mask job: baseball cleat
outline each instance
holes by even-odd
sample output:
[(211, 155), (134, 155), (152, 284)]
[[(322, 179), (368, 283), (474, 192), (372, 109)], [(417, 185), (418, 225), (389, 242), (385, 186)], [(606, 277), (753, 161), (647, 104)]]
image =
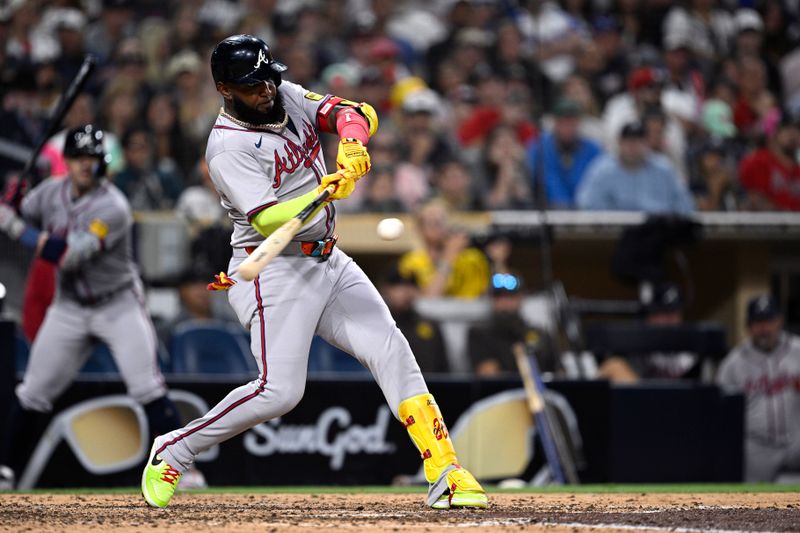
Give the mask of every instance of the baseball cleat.
[(447, 486), (446, 491), (429, 505), (435, 509), (464, 508), (488, 508), (488, 498), (484, 490), (471, 473), (459, 465), (455, 464), (444, 471), (441, 479), (431, 486), (431, 491), (442, 482), (446, 482)]
[(176, 469), (164, 461), (161, 457), (156, 455), (156, 446), (155, 441), (150, 452), (148, 461), (143, 471), (141, 485), (142, 493), (146, 501), (150, 506), (158, 508), (165, 508), (169, 503), (180, 481), (182, 474)]

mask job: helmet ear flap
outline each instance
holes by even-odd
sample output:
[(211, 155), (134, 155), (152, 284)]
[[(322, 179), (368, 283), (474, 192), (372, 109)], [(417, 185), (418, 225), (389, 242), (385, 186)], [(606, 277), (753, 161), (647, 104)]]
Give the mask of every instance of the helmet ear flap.
[(107, 172), (108, 164), (110, 161), (111, 157), (108, 153), (97, 159), (93, 173), (95, 178), (99, 179), (105, 177)]

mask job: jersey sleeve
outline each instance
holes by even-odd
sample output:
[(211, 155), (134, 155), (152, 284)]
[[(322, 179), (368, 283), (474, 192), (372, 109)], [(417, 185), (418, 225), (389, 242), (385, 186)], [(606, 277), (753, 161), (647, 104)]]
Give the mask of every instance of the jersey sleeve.
[(107, 249), (114, 246), (128, 234), (133, 223), (133, 218), (129, 207), (124, 202), (108, 202), (100, 207), (93, 215), (89, 221), (88, 226), (82, 230), (95, 236), (102, 242), (103, 248)]
[(324, 114), (325, 106), (328, 105), (332, 108), (331, 95), (323, 95), (310, 91), (299, 85), (291, 82), (284, 81), (281, 85), (284, 94), (297, 106), (302, 110), (304, 116), (314, 125), (319, 129), (318, 115)]
[(46, 199), (49, 197), (48, 192), (51, 188), (54, 182), (48, 180), (35, 187), (24, 196), (20, 206), (20, 213), (25, 220), (40, 227), (44, 212)]
[(217, 189), (234, 208), (247, 217), (249, 223), (260, 212), (277, 203), (277, 196), (272, 185), (272, 169), (265, 169), (262, 165), (253, 155), (243, 151), (224, 151), (215, 156), (208, 161), (209, 173)]

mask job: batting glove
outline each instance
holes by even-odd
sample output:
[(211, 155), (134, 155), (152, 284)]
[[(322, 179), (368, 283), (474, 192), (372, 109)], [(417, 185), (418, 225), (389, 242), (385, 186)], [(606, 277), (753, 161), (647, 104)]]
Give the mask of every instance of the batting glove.
[(339, 143), (337, 157), (337, 168), (340, 170), (346, 170), (352, 173), (355, 180), (357, 180), (364, 176), (371, 168), (370, 156), (362, 143), (358, 139), (350, 138), (342, 138)]
[(354, 191), (357, 179), (350, 173), (345, 170), (341, 170), (335, 173), (323, 176), (320, 184), (318, 188), (318, 193), (320, 193), (330, 185), (335, 186), (334, 192), (329, 196), (329, 200), (338, 200), (346, 198)]
[(2, 194), (2, 202), (18, 210), (22, 199), (28, 189), (28, 180), (21, 180), (18, 176), (13, 176), (8, 179)]
[(212, 291), (224, 291), (229, 289), (237, 283), (223, 272), (218, 273), (220, 274), (214, 276), (215, 280), (207, 285), (207, 290)]

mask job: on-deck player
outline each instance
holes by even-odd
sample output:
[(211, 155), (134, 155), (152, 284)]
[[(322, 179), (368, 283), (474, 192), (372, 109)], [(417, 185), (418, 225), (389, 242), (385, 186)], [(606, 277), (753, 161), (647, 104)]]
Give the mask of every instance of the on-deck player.
[(0, 463), (6, 485), (13, 485), (12, 471), (20, 475), (40, 421), (52, 408), (53, 403), (72, 381), (88, 357), (95, 339), (108, 345), (130, 395), (143, 406), (154, 434), (161, 434), (180, 426), (177, 409), (166, 395), (167, 390), (158, 363), (155, 331), (144, 306), (142, 285), (132, 255), (131, 229), (133, 222), (130, 206), (121, 191), (104, 178), (106, 162), (103, 146), (104, 132), (89, 124), (67, 132), (64, 150), (69, 178), (50, 177), (26, 194), (21, 206), (22, 219), (7, 204), (0, 204), (0, 229), (58, 267), (57, 294), (33, 343), (23, 382), (18, 386), (0, 446)]
[[(250, 35), (236, 35), (221, 41), (211, 54), (211, 71), (224, 105), (209, 137), (206, 158), (213, 181), (234, 225), (229, 277), (222, 272), (214, 286), (228, 290), (229, 301), (243, 325), (251, 330), (251, 348), (258, 365), (259, 377), (232, 391), (206, 415), (175, 431), (156, 438), (142, 476), (142, 493), (150, 506), (165, 507), (170, 501), (176, 483), (197, 454), (260, 423), (288, 413), (303, 397), (310, 344), (314, 333), (354, 356), (371, 371), (396, 416), (405, 426), (423, 458), (425, 474), (430, 484), (427, 503), (434, 508), (487, 507), (487, 496), (471, 473), (460, 467), (439, 408), (427, 388), (408, 343), (398, 329), (377, 290), (351, 258), (335, 247), (335, 208), (331, 202), (320, 208), (296, 237), (252, 282), (236, 282), (235, 271), (243, 259), (269, 234), (300, 211), (329, 183), (337, 185), (332, 200), (348, 197), (358, 181), (371, 167), (365, 146), (379, 124), (372, 106), (314, 93), (280, 78), (287, 67), (273, 59), (267, 43)], [(337, 163), (342, 172), (327, 176), (318, 132), (337, 133), (340, 139)]]

